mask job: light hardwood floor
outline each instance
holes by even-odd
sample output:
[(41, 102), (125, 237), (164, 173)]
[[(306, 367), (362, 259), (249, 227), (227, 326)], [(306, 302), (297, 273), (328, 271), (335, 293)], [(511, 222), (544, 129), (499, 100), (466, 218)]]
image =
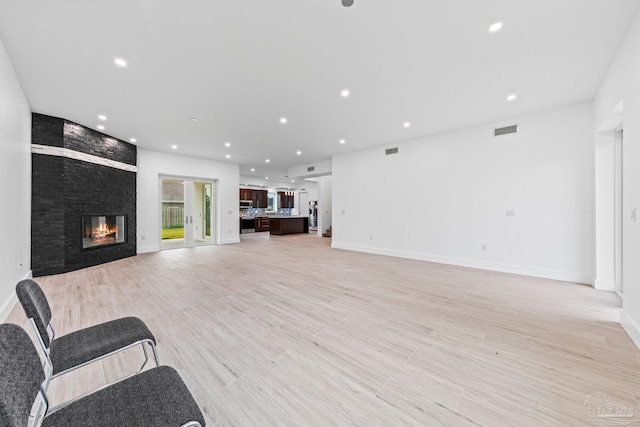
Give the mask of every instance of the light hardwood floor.
[[(37, 278), (51, 302), (54, 326), (59, 335), (117, 317), (133, 315), (142, 318), (156, 335), (161, 362), (177, 368), (205, 413), (208, 425), (251, 426), (341, 426), (594, 425), (584, 399), (597, 392), (640, 413), (640, 353), (618, 323), (621, 303), (617, 294), (593, 290), (590, 286), (330, 249), (330, 240), (310, 235), (272, 236), (264, 233), (243, 237), (241, 244), (172, 250), (143, 255), (67, 274)], [(54, 404), (134, 371), (142, 360), (142, 351), (135, 349), (54, 381), (50, 389)], [(20, 306), (15, 307), (8, 320), (28, 327)]]

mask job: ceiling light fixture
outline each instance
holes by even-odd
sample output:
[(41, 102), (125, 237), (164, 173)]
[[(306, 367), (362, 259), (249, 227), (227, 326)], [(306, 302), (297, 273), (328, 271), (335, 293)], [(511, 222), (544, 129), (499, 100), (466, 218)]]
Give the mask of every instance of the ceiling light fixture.
[(232, 155), (228, 154), (225, 156), (227, 159), (231, 158), (231, 156)]
[(292, 183), (296, 182), (294, 181), (296, 180), (291, 180)]
[(103, 125), (99, 125), (98, 124), (97, 129), (102, 130), (106, 129), (105, 128)]
[(265, 162), (268, 163), (270, 162), (270, 159), (265, 159)]
[(338, 142), (341, 144), (345, 144), (346, 142), (346, 140), (344, 139), (342, 139)]
[(177, 145), (172, 145), (171, 148), (173, 149), (177, 149), (178, 148)]
[(281, 119), (280, 117), (280, 123), (282, 124), (286, 124), (288, 121), (286, 117), (282, 117)]
[(127, 63), (124, 59), (120, 58), (116, 58), (115, 57), (114, 62), (117, 66), (124, 67), (128, 66), (127, 65)]
[(200, 121), (198, 120), (200, 119), (193, 117), (195, 118), (191, 118), (191, 121), (196, 122)]
[(136, 138), (130, 138), (130, 142), (134, 143), (137, 142)]
[(268, 176), (264, 178), (267, 180), (270, 178)]
[(230, 142), (226, 142), (224, 143), (225, 147), (230, 147), (231, 143), (230, 145)]
[(410, 122), (406, 122), (402, 125), (406, 128), (407, 128), (411, 127), (411, 123)]
[(509, 101), (514, 101), (517, 97), (517, 95), (515, 94), (512, 94), (508, 95), (506, 99)]
[(255, 172), (255, 168), (251, 168), (251, 172)]
[(102, 121), (106, 121), (107, 119), (108, 118), (104, 115), (100, 115), (99, 114), (98, 119)]
[(354, 1), (355, 0), (342, 0), (342, 5), (345, 7), (351, 7), (353, 5)]
[(296, 153), (297, 155), (301, 155), (303, 153), (301, 151), (297, 151)]
[(497, 32), (501, 30), (503, 26), (503, 23), (501, 22), (496, 22), (489, 27), (489, 32), (493, 33)]
[(350, 91), (347, 89), (345, 89), (341, 91), (341, 96), (344, 98), (346, 98), (350, 96)]

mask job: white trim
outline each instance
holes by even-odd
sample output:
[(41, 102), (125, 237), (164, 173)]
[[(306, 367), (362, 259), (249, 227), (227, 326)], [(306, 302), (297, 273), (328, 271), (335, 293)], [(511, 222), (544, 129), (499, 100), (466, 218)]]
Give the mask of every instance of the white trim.
[(236, 238), (224, 239), (220, 239), (219, 242), (219, 244), (231, 244), (240, 243), (240, 238), (238, 237)]
[(614, 291), (616, 290), (615, 281), (610, 279), (596, 279), (593, 287), (598, 290), (610, 291)]
[[(0, 309), (0, 323), (4, 323), (15, 306), (18, 300), (17, 295), (14, 288), (9, 298)], [(31, 269), (21, 280), (33, 278)]]
[(630, 317), (624, 309), (620, 313), (620, 323), (624, 329), (628, 334), (637, 347), (640, 348), (640, 328), (636, 322)]
[(54, 156), (63, 157), (100, 165), (131, 172), (137, 172), (137, 166), (124, 163), (76, 151), (65, 148), (48, 146), (36, 144), (31, 144), (31, 153)]
[(537, 268), (476, 260), (446, 257), (434, 255), (376, 248), (332, 242), (331, 248), (342, 249), (388, 256), (419, 260), (431, 262), (487, 270), (515, 274), (537, 277), (584, 284), (591, 284), (592, 278), (582, 273)]

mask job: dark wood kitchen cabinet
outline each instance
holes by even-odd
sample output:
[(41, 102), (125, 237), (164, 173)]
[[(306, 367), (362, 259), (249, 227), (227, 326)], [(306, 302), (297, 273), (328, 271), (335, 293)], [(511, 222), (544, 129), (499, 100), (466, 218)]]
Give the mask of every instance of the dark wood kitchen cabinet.
[(257, 217), (255, 220), (255, 231), (258, 232), (265, 231), (269, 231), (270, 229), (270, 219), (267, 217)]
[(292, 192), (284, 192), (280, 191), (279, 193), (278, 191), (278, 202), (279, 200), (278, 206), (281, 208), (293, 208), (295, 207), (294, 198), (294, 193)]
[(252, 195), (253, 207), (256, 208), (260, 208), (264, 209), (267, 208), (268, 198), (268, 191), (266, 190), (252, 190)]
[(240, 200), (252, 200), (252, 190), (250, 189), (240, 188), (239, 192)]

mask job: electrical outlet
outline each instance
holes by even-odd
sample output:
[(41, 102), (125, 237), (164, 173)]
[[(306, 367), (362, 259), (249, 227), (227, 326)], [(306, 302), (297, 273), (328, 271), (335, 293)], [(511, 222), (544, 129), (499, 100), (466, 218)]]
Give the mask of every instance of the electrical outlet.
[(146, 236), (145, 235), (141, 235), (141, 240), (144, 240), (142, 241), (146, 240)]
[(228, 230), (228, 234), (231, 234), (231, 230), (229, 228)]
[(341, 214), (345, 214), (345, 210), (341, 210)]
[(481, 250), (483, 251), (487, 251), (487, 246), (486, 244), (482, 244), (481, 246)]
[(370, 240), (373, 240), (373, 235), (370, 235)]
[(635, 222), (636, 220), (636, 208), (634, 208), (631, 213), (631, 221)]
[(509, 217), (515, 217), (515, 210), (506, 210), (506, 216)]

